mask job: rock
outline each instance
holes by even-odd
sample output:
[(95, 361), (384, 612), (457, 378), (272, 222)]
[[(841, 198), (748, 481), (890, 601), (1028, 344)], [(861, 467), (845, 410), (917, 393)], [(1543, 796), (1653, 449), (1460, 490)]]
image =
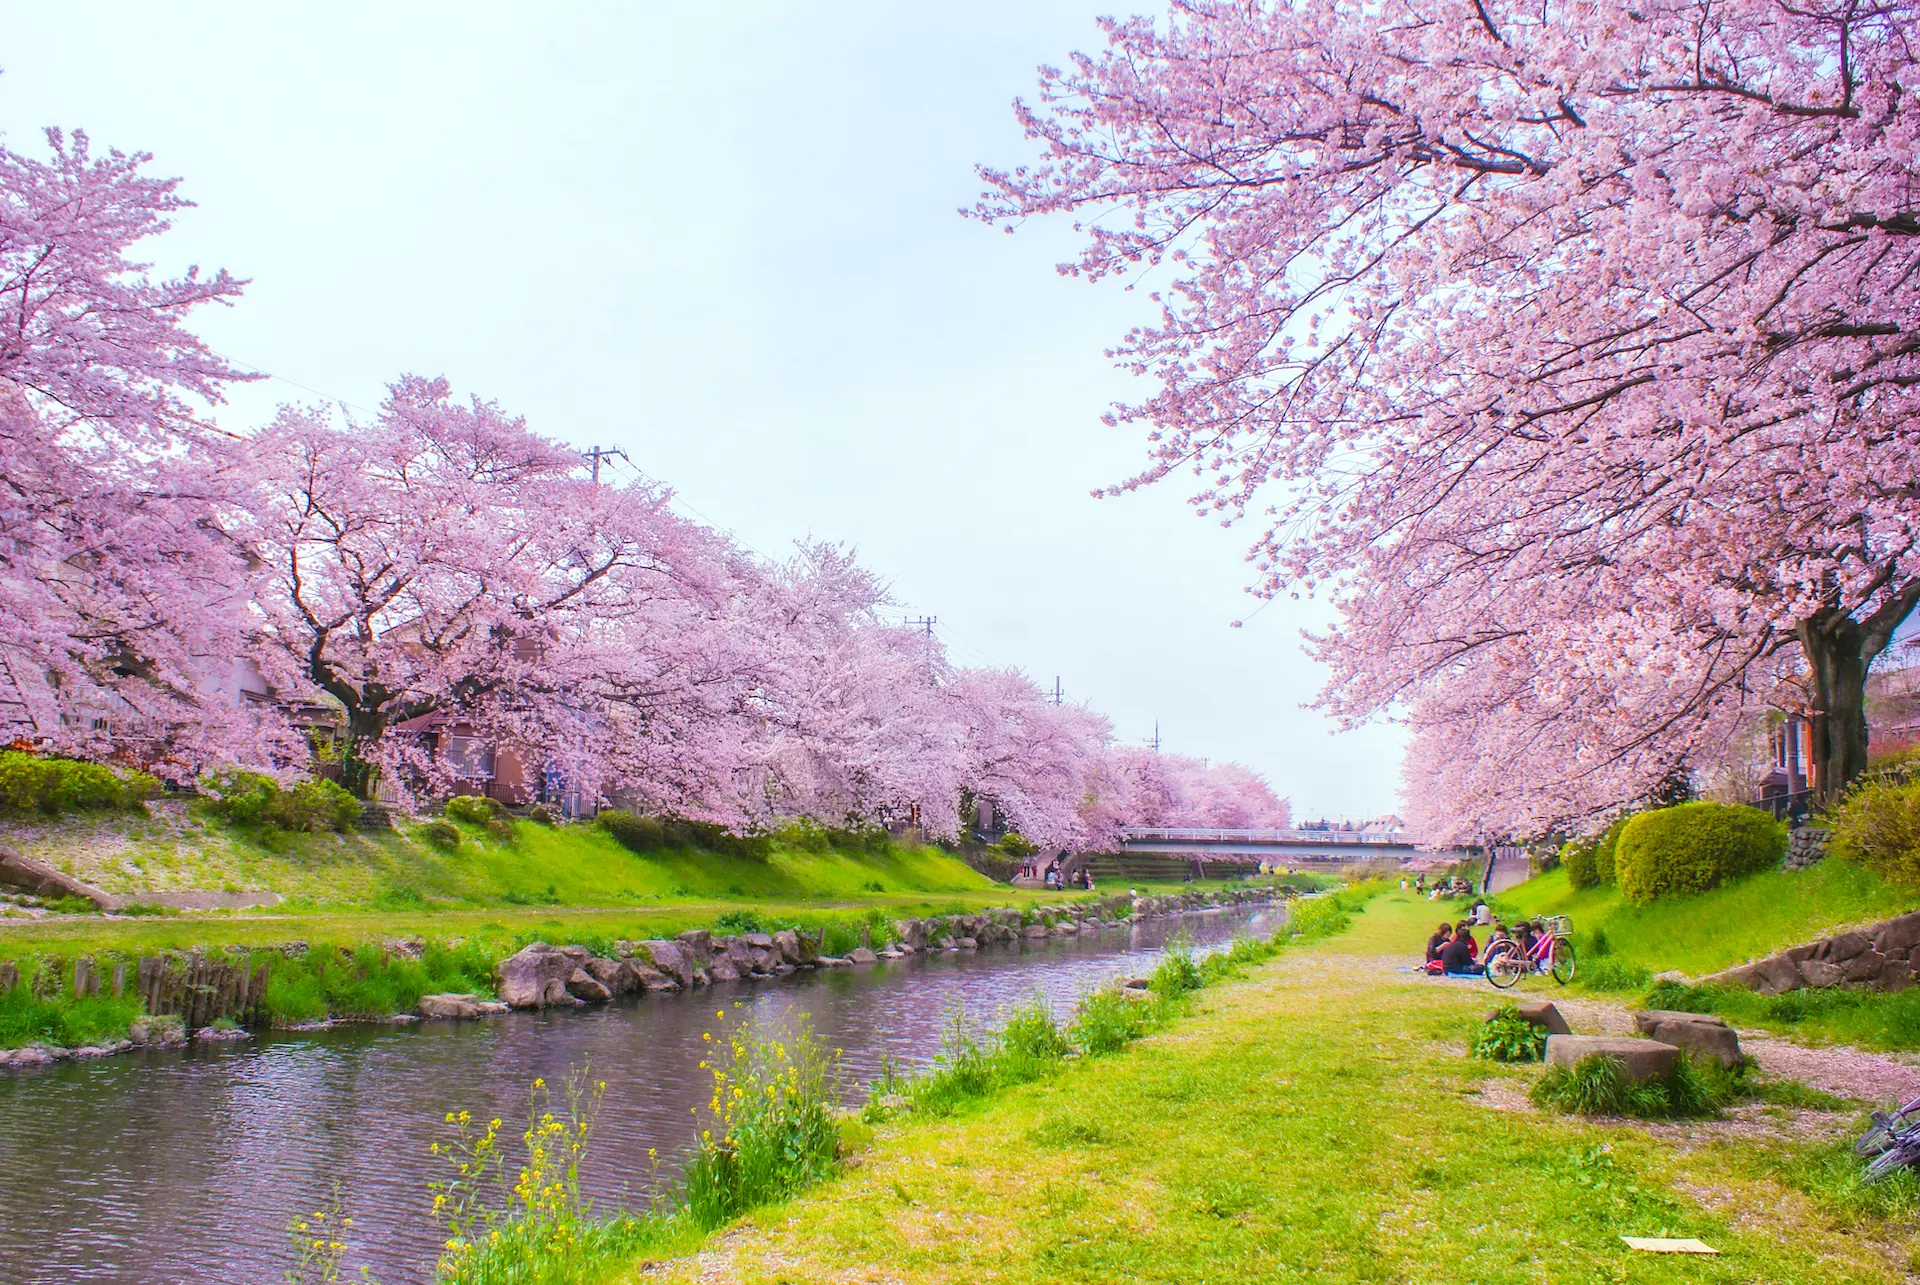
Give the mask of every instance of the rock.
[(504, 1015), (510, 1011), (509, 1006), (503, 1002), (495, 1001), (480, 1001), (477, 1006), (480, 1016), (484, 1017)]
[(1142, 977), (1126, 978), (1122, 983), (1122, 989), (1147, 990), (1150, 985), (1150, 979)]
[(584, 968), (576, 968), (569, 976), (565, 983), (566, 992), (575, 999), (584, 1003), (603, 1003), (612, 999), (612, 991)]
[(211, 1043), (247, 1040), (251, 1037), (246, 1031), (238, 1029), (224, 1029), (209, 1025), (194, 1032), (193, 1039), (195, 1043)]
[(541, 942), (534, 942), (495, 966), (496, 990), (501, 1000), (516, 1009), (541, 1008), (553, 1005), (567, 1006), (573, 1002), (567, 991), (567, 980), (578, 968), (578, 964), (566, 951)]
[(1894, 919), (1879, 925), (1872, 939), (1873, 948), (1884, 954), (1909, 951), (1920, 944), (1920, 910)]
[(481, 1015), (480, 1002), (477, 996), (471, 994), (451, 993), (422, 995), (415, 1009), (422, 1018), (434, 1020), (473, 1020)]
[(914, 919), (904, 919), (895, 922), (893, 926), (896, 936), (902, 941), (912, 945), (917, 950), (924, 949), (928, 944), (930, 937), (928, 924), (924, 920)]
[(819, 950), (821, 938), (819, 933), (810, 934), (801, 930), (797, 935), (800, 952), (799, 964), (809, 966), (816, 965), (820, 958)]
[(1046, 938), (1049, 934), (1047, 927), (1043, 924), (1036, 923), (1028, 926), (1022, 930), (1022, 936), (1029, 940), (1037, 940)]
[(1754, 971), (1752, 988), (1760, 994), (1775, 995), (1798, 988), (1804, 984), (1798, 963), (1782, 955), (1775, 955), (1762, 960), (1751, 966)]
[(1838, 935), (1827, 942), (1825, 952), (1819, 957), (1825, 961), (1838, 965), (1843, 965), (1872, 949), (1872, 939), (1862, 932), (1846, 932)]
[(876, 954), (878, 958), (890, 960), (897, 960), (905, 957), (905, 953), (890, 945)]
[(846, 958), (849, 963), (863, 965), (877, 963), (878, 956), (869, 948), (862, 946), (852, 949)]
[(1888, 957), (1875, 950), (1870, 949), (1846, 961), (1843, 981), (1850, 983), (1867, 983), (1879, 981), (1886, 971), (1890, 961)]
[(703, 962), (711, 959), (714, 953), (714, 945), (711, 930), (700, 929), (686, 931), (679, 934), (676, 940), (686, 949), (693, 959)]
[(1845, 979), (1846, 971), (1842, 966), (1831, 962), (1816, 960), (1805, 960), (1800, 963), (1799, 970), (1807, 986), (1815, 988), (1828, 988), (1839, 984)]
[(381, 1023), (395, 1025), (408, 1025), (416, 1023), (422, 1020), (418, 1015), (409, 1013), (399, 1013), (380, 1019)]
[(737, 981), (744, 975), (732, 958), (723, 954), (714, 959), (707, 969), (711, 982), (730, 982)]
[(783, 961), (774, 965), (773, 974), (778, 977), (788, 976), (797, 971), (797, 965), (787, 963)]
[(670, 991), (679, 989), (679, 984), (675, 979), (660, 971), (644, 958), (633, 956), (623, 960), (638, 986), (647, 991)]
[(1072, 936), (1077, 935), (1077, 928), (1072, 922), (1063, 920), (1056, 923), (1048, 930), (1051, 936)]
[(979, 942), (974, 938), (969, 936), (956, 939), (954, 944), (958, 950), (965, 951), (973, 951), (978, 949)]
[(1624, 1077), (1635, 1084), (1667, 1079), (1672, 1074), (1679, 1056), (1679, 1048), (1657, 1040), (1555, 1034), (1548, 1037), (1545, 1053), (1546, 1065), (1572, 1068), (1586, 1057), (1599, 1056), (1614, 1058), (1622, 1064)]
[[(1567, 1035), (1573, 1032), (1556, 1005), (1549, 1001), (1523, 1001), (1513, 1005), (1520, 1016), (1532, 1024), (1545, 1030), (1550, 1035)], [(1487, 1013), (1490, 1020), (1498, 1010)]]
[(640, 944), (650, 960), (653, 968), (671, 978), (682, 988), (690, 988), (694, 983), (693, 969), (682, 946), (678, 942), (663, 940), (650, 940)]
[(610, 996), (624, 995), (635, 989), (639, 983), (632, 969), (625, 961), (602, 958), (589, 959), (583, 969), (607, 990)]
[(799, 934), (790, 929), (779, 931), (773, 935), (773, 945), (782, 963), (789, 965), (797, 965), (801, 962), (802, 954)]
[(818, 967), (829, 968), (849, 967), (852, 961), (843, 957), (821, 956), (816, 960)]
[(28, 1067), (49, 1065), (57, 1059), (44, 1048), (37, 1046), (29, 1046), (0, 1053), (0, 1058), (4, 1058), (4, 1064), (15, 1067)]
[(1643, 1035), (1651, 1035), (1655, 1027), (1663, 1023), (1676, 1022), (1696, 1022), (1711, 1025), (1726, 1026), (1725, 1021), (1717, 1015), (1673, 1010), (1647, 1010), (1634, 1012), (1633, 1017), (1637, 1030)]
[(1651, 1039), (1686, 1051), (1698, 1058), (1714, 1058), (1730, 1069), (1738, 1066), (1745, 1060), (1736, 1033), (1720, 1019), (1711, 1015), (1656, 1010), (1634, 1014), (1635, 1026)]

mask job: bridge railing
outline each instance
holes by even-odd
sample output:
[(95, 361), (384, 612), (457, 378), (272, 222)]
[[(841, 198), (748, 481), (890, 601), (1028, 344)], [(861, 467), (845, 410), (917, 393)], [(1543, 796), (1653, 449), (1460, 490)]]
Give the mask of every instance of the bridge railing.
[(1285, 843), (1350, 844), (1358, 845), (1379, 844), (1414, 845), (1419, 840), (1409, 833), (1397, 831), (1363, 831), (1287, 829), (1279, 830), (1123, 827), (1120, 832), (1123, 839), (1147, 842), (1160, 841), (1251, 842)]

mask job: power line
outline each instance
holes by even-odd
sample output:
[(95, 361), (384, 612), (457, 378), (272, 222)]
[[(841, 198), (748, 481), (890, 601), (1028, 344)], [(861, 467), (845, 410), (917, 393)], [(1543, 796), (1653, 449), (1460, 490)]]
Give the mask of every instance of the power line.
[(604, 450), (596, 445), (590, 450), (581, 452), (582, 457), (591, 461), (591, 480), (594, 485), (599, 485), (601, 463), (603, 459), (610, 460), (614, 458), (627, 459), (626, 453), (618, 448)]

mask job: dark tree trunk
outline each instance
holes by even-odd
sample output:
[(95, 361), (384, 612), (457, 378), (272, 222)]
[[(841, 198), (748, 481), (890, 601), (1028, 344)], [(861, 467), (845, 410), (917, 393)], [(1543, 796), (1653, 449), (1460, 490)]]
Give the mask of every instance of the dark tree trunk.
[(1823, 609), (1799, 624), (1796, 631), (1808, 664), (1813, 708), (1810, 721), (1814, 797), (1822, 806), (1836, 802), (1849, 784), (1868, 769), (1869, 729), (1865, 706), (1867, 676), (1872, 661), (1891, 644), (1895, 631), (1920, 602), (1920, 578), (1888, 587), (1877, 609), (1860, 621), (1837, 607)]
[(1866, 770), (1868, 759), (1868, 724), (1865, 711), (1866, 675), (1875, 651), (1866, 653), (1867, 631), (1847, 614), (1830, 610), (1800, 623), (1797, 630), (1809, 668), (1813, 707), (1811, 715), (1811, 764), (1815, 797), (1822, 805), (1834, 802), (1846, 785)]

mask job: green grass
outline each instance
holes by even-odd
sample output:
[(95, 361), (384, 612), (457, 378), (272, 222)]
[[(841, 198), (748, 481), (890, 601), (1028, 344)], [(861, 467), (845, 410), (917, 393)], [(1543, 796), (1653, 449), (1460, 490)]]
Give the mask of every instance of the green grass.
[(1507, 918), (1563, 913), (1573, 919), (1577, 944), (1585, 945), (1596, 930), (1605, 932), (1612, 958), (1657, 970), (1674, 969), (1698, 977), (1851, 927), (1886, 919), (1920, 908), (1920, 889), (1893, 886), (1857, 864), (1831, 858), (1805, 871), (1775, 871), (1753, 875), (1699, 895), (1661, 898), (1642, 908), (1626, 901), (1615, 885), (1576, 891), (1569, 887), (1564, 870), (1553, 870), (1494, 897), (1494, 912)]
[[(1812, 1150), (1731, 1132), (1687, 1147), (1625, 1123), (1489, 1108), (1480, 1090), (1523, 1090), (1540, 1072), (1467, 1059), (1464, 1041), (1489, 1004), (1486, 992), (1395, 974), (1386, 964), (1420, 940), (1430, 905), (1391, 893), (1356, 914), (1351, 930), (1258, 966), (1248, 982), (1197, 993), (1186, 1016), (1122, 1052), (1069, 1064), (945, 1119), (885, 1125), (862, 1166), (796, 1199), (755, 1212), (697, 1258), (627, 1268), (611, 1281), (993, 1280), (1011, 1282), (1541, 1282), (1883, 1282), (1900, 1278), (1882, 1247), (1911, 1233), (1912, 1199), (1871, 1207), (1806, 1174)], [(1698, 1236), (1723, 1252), (1710, 1259), (1632, 1254), (1620, 1235)]]
[(1573, 891), (1561, 870), (1539, 876), (1493, 899), (1494, 912), (1505, 917), (1565, 914), (1572, 918), (1580, 960), (1576, 990), (1616, 994), (1648, 1006), (1716, 1013), (1736, 1025), (1774, 1030), (1808, 1043), (1841, 1043), (1888, 1050), (1920, 1050), (1920, 989), (1890, 994), (1846, 989), (1796, 991), (1777, 997), (1762, 997), (1739, 987), (1655, 985), (1653, 975), (1671, 969), (1698, 977), (1843, 930), (1896, 916), (1920, 907), (1920, 891), (1890, 884), (1859, 865), (1831, 858), (1805, 871), (1760, 873), (1696, 896), (1664, 898), (1644, 907), (1633, 906), (1612, 886)]

